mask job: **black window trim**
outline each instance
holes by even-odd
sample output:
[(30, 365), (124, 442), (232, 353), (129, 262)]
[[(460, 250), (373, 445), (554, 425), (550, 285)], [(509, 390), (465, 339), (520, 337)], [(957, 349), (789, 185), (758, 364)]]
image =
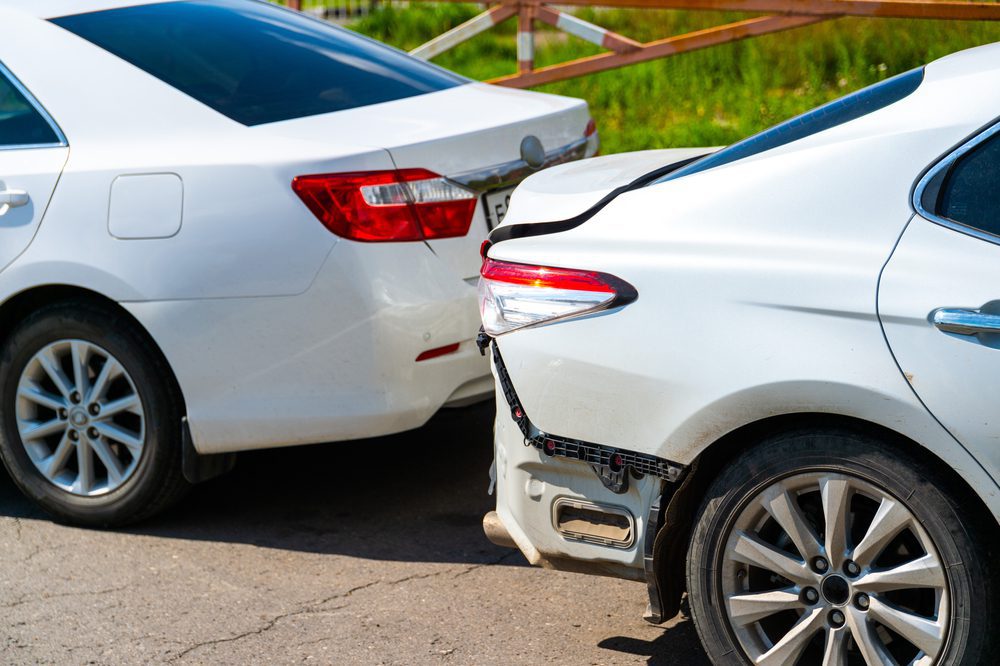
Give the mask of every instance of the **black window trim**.
[(58, 142), (33, 144), (0, 144), (0, 151), (38, 149), (58, 147), (67, 147), (68, 143), (64, 134), (61, 129), (44, 107), (40, 103), (10, 70), (0, 60), (0, 77), (5, 79), (20, 93), (51, 128), (58, 140)]
[(995, 244), (1000, 245), (1000, 236), (936, 214), (925, 206), (924, 193), (933, 183), (937, 191), (934, 197), (932, 208), (936, 208), (940, 193), (939, 189), (947, 177), (947, 173), (959, 159), (981, 144), (1000, 132), (1000, 120), (995, 120), (990, 125), (962, 143), (934, 165), (927, 169), (914, 188), (911, 203), (916, 213), (922, 217), (932, 222), (970, 236)]

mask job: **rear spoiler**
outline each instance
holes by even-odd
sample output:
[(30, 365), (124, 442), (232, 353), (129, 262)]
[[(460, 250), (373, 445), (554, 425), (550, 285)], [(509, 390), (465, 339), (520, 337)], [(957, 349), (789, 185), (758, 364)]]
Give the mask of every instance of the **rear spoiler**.
[(482, 249), (483, 256), (493, 244), (513, 239), (552, 234), (567, 231), (582, 225), (621, 194), (645, 186), (661, 177), (704, 157), (704, 154), (679, 161), (657, 169), (613, 190), (590, 208), (579, 215), (564, 220), (541, 223), (517, 224), (497, 227), (490, 234)]

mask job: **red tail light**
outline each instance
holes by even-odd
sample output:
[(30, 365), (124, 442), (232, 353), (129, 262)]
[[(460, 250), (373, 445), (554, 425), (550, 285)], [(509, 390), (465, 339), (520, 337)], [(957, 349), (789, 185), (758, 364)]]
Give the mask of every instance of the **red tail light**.
[(589, 137), (593, 135), (597, 132), (597, 128), (595, 120), (592, 117), (588, 122), (585, 128), (584, 136)]
[(299, 176), (292, 180), (292, 188), (314, 215), (332, 232), (344, 238), (365, 242), (414, 241), (463, 236), (468, 233), (477, 203), (476, 193), (425, 169), (392, 170)]
[(615, 294), (616, 292), (609, 276), (598, 272), (562, 268), (531, 265), (499, 261), (487, 258), (481, 268), (481, 277), (492, 281), (530, 287), (584, 291), (609, 294)]
[(515, 263), (495, 260), (487, 257), (482, 265), (479, 286), (480, 310), (485, 332), (493, 337), (521, 328), (562, 320), (628, 304), (639, 297), (634, 287), (620, 278), (601, 272)]

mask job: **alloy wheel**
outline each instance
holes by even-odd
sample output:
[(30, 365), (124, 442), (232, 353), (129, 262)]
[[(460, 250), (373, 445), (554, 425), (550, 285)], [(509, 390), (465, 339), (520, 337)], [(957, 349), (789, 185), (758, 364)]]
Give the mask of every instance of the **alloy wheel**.
[(835, 472), (809, 472), (786, 477), (766, 487), (740, 509), (730, 527), (720, 573), (724, 608), (733, 635), (753, 664), (770, 665), (804, 663), (845, 666), (849, 664), (932, 664), (944, 649), (950, 617), (947, 575), (939, 554), (925, 530), (902, 501), (862, 478)]
[(33, 355), (24, 368), (18, 382), (16, 402), (16, 422), (21, 441), (32, 462), (45, 479), (68, 493), (79, 496), (97, 496), (111, 492), (126, 482), (134, 473), (142, 456), (145, 440), (145, 419), (143, 405), (132, 378), (117, 359), (98, 345), (79, 339), (52, 342)]

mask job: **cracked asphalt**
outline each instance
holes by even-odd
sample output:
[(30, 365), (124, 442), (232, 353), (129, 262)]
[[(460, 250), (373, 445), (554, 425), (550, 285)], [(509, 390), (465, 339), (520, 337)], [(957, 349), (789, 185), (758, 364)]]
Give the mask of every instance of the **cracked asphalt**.
[(0, 469), (0, 662), (7, 664), (227, 663), (446, 664), (650, 664), (694, 666), (707, 663), (690, 620), (680, 618), (658, 628), (644, 623), (645, 591), (640, 583), (531, 569), (520, 553), (491, 545), (482, 534), (479, 520), (493, 505), (487, 491), (493, 409), (491, 404), (443, 412), (419, 431), (372, 440), (242, 454), (235, 472), (196, 488), (184, 502), (161, 517), (124, 531), (85, 530), (56, 525), (26, 502)]

